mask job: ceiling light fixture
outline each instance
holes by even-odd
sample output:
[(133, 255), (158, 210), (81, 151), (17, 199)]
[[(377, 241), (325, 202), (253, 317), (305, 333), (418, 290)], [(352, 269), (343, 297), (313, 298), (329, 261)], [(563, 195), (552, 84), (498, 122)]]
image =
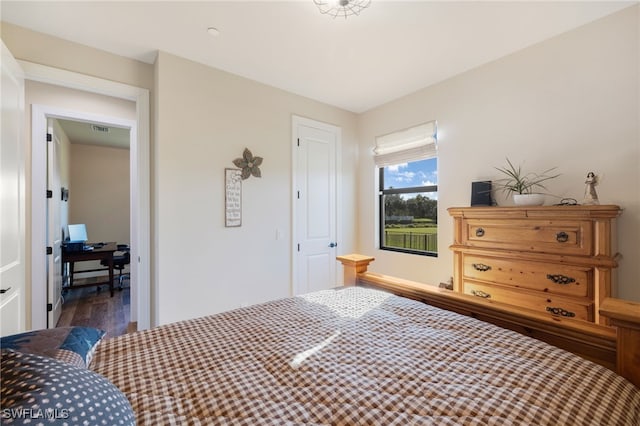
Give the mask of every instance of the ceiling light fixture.
[(207, 31), (211, 36), (216, 37), (220, 34), (220, 32), (217, 28), (213, 27), (209, 27), (207, 30)]
[(369, 7), (371, 0), (313, 0), (316, 5), (322, 14), (326, 14), (334, 18), (340, 16), (346, 18), (351, 15), (359, 15), (361, 11)]

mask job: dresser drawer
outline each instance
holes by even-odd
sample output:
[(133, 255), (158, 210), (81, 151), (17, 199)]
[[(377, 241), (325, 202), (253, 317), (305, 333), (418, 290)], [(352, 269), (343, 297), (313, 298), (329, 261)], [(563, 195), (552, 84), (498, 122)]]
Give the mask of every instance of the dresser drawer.
[(611, 273), (617, 266), (616, 258), (615, 223), (622, 210), (617, 205), (578, 205), (574, 206), (531, 206), (451, 207), (447, 209), (454, 220), (454, 241), (450, 247), (453, 252), (454, 268), (453, 282), (455, 291), (487, 297), (498, 305), (504, 303), (535, 310), (539, 312), (555, 311), (555, 315), (575, 316), (580, 319), (608, 325), (607, 319), (599, 314), (600, 302), (615, 292), (615, 275)]
[(593, 249), (592, 222), (587, 220), (579, 221), (515, 219), (463, 219), (462, 244), (470, 247), (517, 250), (521, 251), (570, 255), (592, 255)]
[(465, 278), (506, 285), (516, 288), (523, 288), (547, 293), (577, 297), (590, 297), (593, 293), (593, 269), (581, 267), (542, 262), (513, 260), (480, 256), (464, 255), (463, 260), (463, 274)]
[(551, 315), (555, 315), (579, 319), (589, 321), (593, 321), (593, 303), (586, 301), (584, 303), (579, 300), (574, 300), (565, 297), (548, 294), (532, 292), (527, 292), (520, 290), (469, 281), (465, 280), (463, 286), (463, 293), (497, 302), (518, 306), (541, 312), (546, 312)]

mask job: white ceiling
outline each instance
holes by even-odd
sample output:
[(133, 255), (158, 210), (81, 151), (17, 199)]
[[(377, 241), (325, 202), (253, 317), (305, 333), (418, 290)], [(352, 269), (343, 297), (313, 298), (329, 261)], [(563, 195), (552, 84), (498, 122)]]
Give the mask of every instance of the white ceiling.
[(123, 128), (107, 126), (100, 124), (62, 119), (58, 119), (59, 124), (71, 143), (76, 144), (97, 145), (118, 148), (129, 149), (130, 145), (130, 130)]
[[(627, 7), (638, 1), (485, 2), (372, 0), (371, 6), (358, 16), (333, 19), (319, 12), (312, 0), (274, 1), (202, 1), (188, 2), (150, 1), (132, 2), (96, 1), (46, 2), (2, 0), (0, 12), (3, 21), (153, 64), (158, 49), (354, 112), (362, 112)], [(216, 27), (221, 33), (216, 37), (209, 36), (207, 27)]]

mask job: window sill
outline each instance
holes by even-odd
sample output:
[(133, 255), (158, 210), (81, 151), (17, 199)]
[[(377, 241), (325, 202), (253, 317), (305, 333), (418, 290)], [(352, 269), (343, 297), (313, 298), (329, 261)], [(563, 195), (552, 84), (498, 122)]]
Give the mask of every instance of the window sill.
[(432, 257), (438, 257), (438, 253), (436, 252), (429, 252), (414, 250), (405, 249), (390, 247), (379, 247), (379, 250), (396, 252), (423, 256)]

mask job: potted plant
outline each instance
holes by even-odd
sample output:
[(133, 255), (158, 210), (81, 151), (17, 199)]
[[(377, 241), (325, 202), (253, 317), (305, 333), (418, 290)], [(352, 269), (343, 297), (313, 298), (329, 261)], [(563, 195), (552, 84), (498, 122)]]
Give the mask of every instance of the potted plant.
[(516, 205), (542, 205), (544, 202), (544, 194), (535, 192), (536, 189), (540, 189), (547, 190), (543, 183), (560, 175), (558, 174), (551, 174), (557, 167), (550, 168), (539, 174), (531, 172), (527, 173), (523, 172), (521, 166), (514, 166), (510, 160), (506, 157), (507, 167), (494, 167), (500, 172), (507, 176), (498, 180), (496, 186), (504, 192), (513, 194), (513, 200)]

